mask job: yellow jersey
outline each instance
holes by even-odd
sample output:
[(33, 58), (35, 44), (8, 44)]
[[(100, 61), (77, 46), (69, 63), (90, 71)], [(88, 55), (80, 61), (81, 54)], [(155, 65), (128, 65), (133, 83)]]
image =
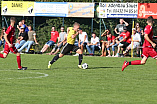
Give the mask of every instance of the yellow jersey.
[(67, 38), (67, 43), (72, 44), (74, 44), (76, 36), (74, 39), (71, 37), (73, 34), (76, 34), (76, 31), (73, 30), (73, 27), (69, 27), (69, 32)]

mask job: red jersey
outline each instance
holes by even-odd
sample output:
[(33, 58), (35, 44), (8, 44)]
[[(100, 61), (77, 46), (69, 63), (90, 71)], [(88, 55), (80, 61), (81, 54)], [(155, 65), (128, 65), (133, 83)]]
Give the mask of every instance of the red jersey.
[(112, 37), (107, 37), (107, 40), (113, 42), (113, 41), (116, 37), (112, 35), (110, 36)]
[(126, 35), (127, 37), (124, 41), (124, 42), (131, 43), (131, 37), (130, 32), (127, 31), (126, 33), (124, 32), (123, 31), (120, 35), (120, 37), (123, 37), (123, 39)]
[[(148, 25), (147, 25), (144, 30), (144, 32), (146, 35), (147, 33), (149, 38), (152, 42), (153, 40), (153, 31), (152, 26)], [(143, 45), (143, 47), (152, 47), (151, 43), (149, 43), (145, 38)]]
[(51, 37), (50, 41), (54, 41), (56, 43), (58, 36), (59, 38), (59, 33), (56, 31), (51, 31)]
[[(9, 35), (7, 35), (8, 41), (11, 43), (9, 44), (13, 44), (15, 33), (15, 27), (13, 27), (10, 25), (7, 29), (5, 33)], [(6, 44), (8, 44), (7, 41)]]

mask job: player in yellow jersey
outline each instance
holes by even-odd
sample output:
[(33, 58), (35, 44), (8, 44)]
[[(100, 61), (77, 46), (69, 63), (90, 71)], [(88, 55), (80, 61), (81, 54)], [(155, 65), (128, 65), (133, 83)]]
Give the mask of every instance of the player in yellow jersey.
[(79, 62), (78, 67), (81, 68), (82, 68), (81, 65), (83, 57), (82, 52), (81, 48), (80, 50), (79, 47), (74, 45), (75, 39), (78, 34), (78, 30), (80, 26), (80, 24), (76, 22), (75, 22), (73, 26), (74, 27), (71, 27), (67, 28), (67, 34), (68, 34), (67, 38), (67, 42), (63, 48), (60, 54), (58, 54), (51, 60), (53, 61), (49, 61), (48, 66), (48, 68), (50, 68), (52, 64), (60, 58), (64, 56), (65, 54), (71, 52), (69, 51), (73, 51), (79, 54)]

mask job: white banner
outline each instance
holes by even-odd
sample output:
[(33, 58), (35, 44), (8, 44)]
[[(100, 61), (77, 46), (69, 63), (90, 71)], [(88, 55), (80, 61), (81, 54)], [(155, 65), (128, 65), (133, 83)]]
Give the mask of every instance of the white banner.
[(99, 3), (99, 18), (137, 18), (138, 10), (138, 3)]

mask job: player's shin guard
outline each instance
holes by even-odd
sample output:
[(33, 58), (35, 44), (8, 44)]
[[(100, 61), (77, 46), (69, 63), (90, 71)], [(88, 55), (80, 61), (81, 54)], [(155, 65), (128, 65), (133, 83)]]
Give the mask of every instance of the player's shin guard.
[(3, 58), (4, 58), (3, 54), (0, 53), (0, 57)]
[(83, 57), (83, 55), (81, 54), (79, 54), (79, 65), (81, 65)]
[(17, 59), (18, 69), (21, 69), (22, 68), (21, 64), (21, 60), (20, 56), (17, 56)]
[(141, 65), (141, 60), (137, 60), (129, 62), (129, 65)]
[(49, 63), (52, 64), (59, 59), (59, 54), (58, 54), (52, 59), (53, 60)]

